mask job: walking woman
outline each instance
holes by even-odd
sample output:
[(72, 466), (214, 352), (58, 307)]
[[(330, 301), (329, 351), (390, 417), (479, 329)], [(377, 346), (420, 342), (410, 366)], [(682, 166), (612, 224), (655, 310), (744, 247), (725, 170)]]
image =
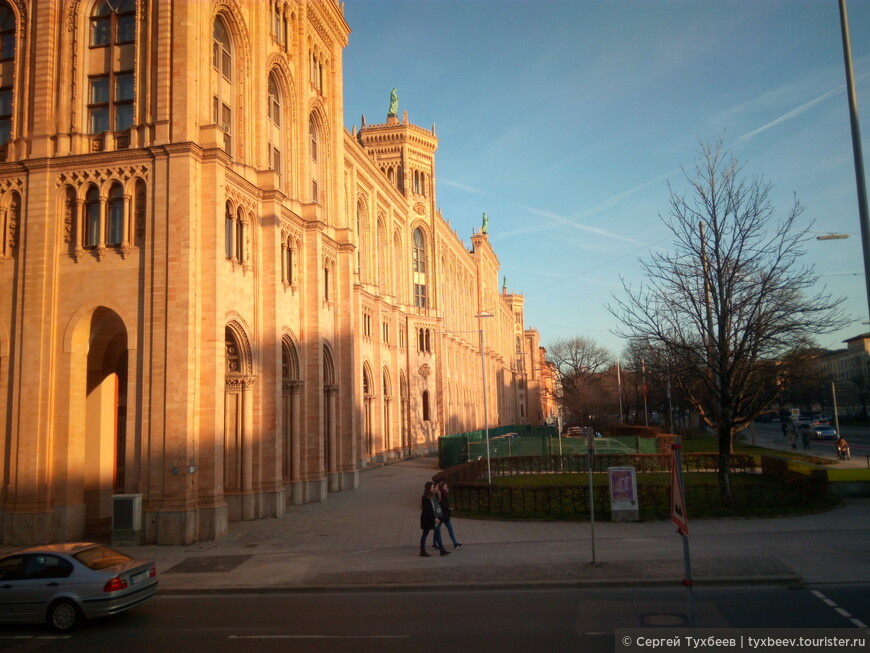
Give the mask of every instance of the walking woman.
[[(448, 497), (449, 489), (446, 481), (441, 481), (436, 487), (436, 492), (443, 515), (441, 521), (442, 525), (446, 527), (455, 550), (463, 545), (458, 542), (455, 536), (451, 520), (451, 510)], [(439, 547), (438, 543), (433, 542), (433, 548), (438, 549)]]
[(430, 531), (434, 530), (434, 538), (440, 549), (440, 555), (449, 555), (449, 552), (445, 551), (441, 541), (440, 528), (442, 515), (440, 504), (434, 492), (432, 482), (427, 482), (424, 487), (424, 491), (421, 501), (421, 508), (420, 527), (423, 532), (420, 542), (420, 557), (430, 557), (425, 548), (427, 538)]

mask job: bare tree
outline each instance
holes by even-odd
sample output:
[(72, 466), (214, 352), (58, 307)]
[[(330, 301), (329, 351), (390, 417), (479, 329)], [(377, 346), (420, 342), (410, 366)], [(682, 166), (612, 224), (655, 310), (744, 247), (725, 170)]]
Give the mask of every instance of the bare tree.
[(813, 291), (818, 278), (812, 267), (798, 264), (809, 233), (796, 223), (803, 210), (797, 199), (784, 217), (776, 220), (769, 196), (772, 186), (761, 178), (742, 179), (741, 168), (720, 142), (701, 145), (693, 176), (683, 170), (689, 187), (688, 195), (670, 189), (670, 215), (662, 220), (675, 237), (672, 252), (652, 254), (650, 260), (641, 262), (647, 281), (634, 291), (623, 279), (625, 298), (616, 297), (608, 310), (624, 324), (619, 334), (644, 340), (665, 355), (675, 379), (701, 417), (718, 435), (718, 470), (723, 502), (733, 504), (730, 480), (730, 460), (733, 436), (769, 406), (782, 393), (782, 378), (789, 376), (790, 354), (801, 349), (807, 333), (826, 334), (848, 323), (827, 290)]
[(582, 337), (558, 340), (550, 344), (547, 349), (548, 358), (555, 366), (558, 385), (558, 398), (566, 411), (576, 419), (584, 418), (590, 414), (590, 408), (601, 403), (601, 390), (598, 386), (604, 372), (608, 370), (612, 362), (610, 353), (590, 339)]

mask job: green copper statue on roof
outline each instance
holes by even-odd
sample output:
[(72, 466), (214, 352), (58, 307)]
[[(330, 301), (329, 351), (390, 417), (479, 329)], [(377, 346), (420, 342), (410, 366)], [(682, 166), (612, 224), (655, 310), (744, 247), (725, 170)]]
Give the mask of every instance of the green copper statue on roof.
[(391, 92), (390, 96), (389, 115), (396, 115), (398, 108), (398, 97), (396, 88), (393, 88)]
[(486, 213), (484, 212), (483, 214), (481, 230), (481, 234), (488, 234), (488, 227), (489, 219)]

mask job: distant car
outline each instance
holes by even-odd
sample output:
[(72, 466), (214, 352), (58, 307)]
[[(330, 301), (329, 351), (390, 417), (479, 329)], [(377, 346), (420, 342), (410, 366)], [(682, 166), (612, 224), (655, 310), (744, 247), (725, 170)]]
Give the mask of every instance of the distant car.
[[(573, 427), (569, 428), (565, 437), (580, 437), (585, 438), (590, 431), (590, 427)], [(601, 438), (604, 436), (600, 433), (594, 430), (594, 438)]]
[(837, 431), (831, 426), (823, 424), (814, 424), (801, 429), (801, 434), (806, 433), (810, 438), (820, 440), (837, 440), (838, 436)]
[(0, 623), (44, 623), (54, 631), (63, 633), (72, 631), (85, 620), (119, 613), (143, 603), (154, 595), (157, 589), (156, 566), (153, 561), (135, 559), (110, 547), (94, 543), (81, 542), (49, 545), (25, 549), (5, 556), (0, 561)]
[(813, 420), (808, 416), (801, 415), (794, 420), (795, 426), (799, 429), (810, 426)]

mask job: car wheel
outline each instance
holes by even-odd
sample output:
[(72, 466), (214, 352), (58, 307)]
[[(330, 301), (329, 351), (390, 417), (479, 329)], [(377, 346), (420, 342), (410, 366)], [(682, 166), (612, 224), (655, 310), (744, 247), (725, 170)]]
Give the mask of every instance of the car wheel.
[(66, 599), (62, 599), (55, 602), (50, 605), (47, 613), (46, 622), (49, 628), (58, 633), (67, 633), (72, 631), (79, 626), (83, 618), (78, 607), (73, 601)]

